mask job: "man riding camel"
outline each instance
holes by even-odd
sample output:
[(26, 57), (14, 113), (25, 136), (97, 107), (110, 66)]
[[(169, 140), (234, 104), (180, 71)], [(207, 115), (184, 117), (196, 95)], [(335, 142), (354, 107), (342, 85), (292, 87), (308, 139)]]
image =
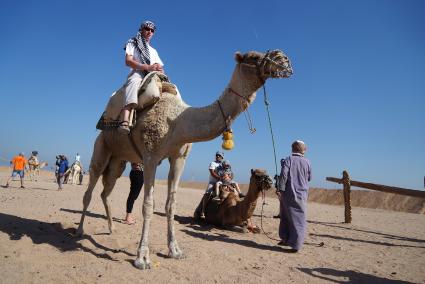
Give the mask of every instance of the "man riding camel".
[(150, 72), (156, 71), (163, 72), (163, 65), (164, 65), (157, 52), (150, 44), (151, 39), (156, 31), (156, 27), (154, 23), (150, 21), (144, 21), (140, 27), (137, 35), (127, 41), (125, 48), (126, 53), (125, 58), (125, 62), (131, 69), (126, 82), (124, 100), (123, 104), (124, 106), (121, 112), (120, 117), (119, 131), (127, 134), (130, 132), (129, 121), (130, 111), (138, 106), (138, 92), (144, 76)]

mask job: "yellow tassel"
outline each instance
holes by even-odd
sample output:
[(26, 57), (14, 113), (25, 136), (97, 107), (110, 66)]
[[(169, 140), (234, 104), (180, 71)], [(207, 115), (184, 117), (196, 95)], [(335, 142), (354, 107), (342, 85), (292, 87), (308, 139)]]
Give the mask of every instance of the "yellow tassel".
[(229, 150), (233, 149), (234, 145), (233, 138), (233, 134), (231, 130), (227, 130), (223, 132), (223, 139), (222, 148), (225, 150)]

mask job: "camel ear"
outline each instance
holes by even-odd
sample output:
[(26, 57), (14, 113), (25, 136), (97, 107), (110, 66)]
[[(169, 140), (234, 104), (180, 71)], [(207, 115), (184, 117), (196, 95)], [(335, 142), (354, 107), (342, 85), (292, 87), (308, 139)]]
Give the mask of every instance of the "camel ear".
[(254, 170), (252, 168), (251, 170), (251, 174), (253, 175), (254, 174)]
[(243, 56), (238, 50), (235, 54), (235, 60), (239, 63), (241, 63), (243, 60)]

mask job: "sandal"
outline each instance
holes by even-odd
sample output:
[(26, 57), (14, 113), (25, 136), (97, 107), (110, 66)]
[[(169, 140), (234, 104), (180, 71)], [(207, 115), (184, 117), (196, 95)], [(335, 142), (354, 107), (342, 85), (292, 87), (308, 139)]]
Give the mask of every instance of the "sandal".
[(130, 133), (129, 122), (127, 121), (123, 121), (121, 122), (120, 122), (118, 127), (118, 131), (125, 134), (129, 134)]

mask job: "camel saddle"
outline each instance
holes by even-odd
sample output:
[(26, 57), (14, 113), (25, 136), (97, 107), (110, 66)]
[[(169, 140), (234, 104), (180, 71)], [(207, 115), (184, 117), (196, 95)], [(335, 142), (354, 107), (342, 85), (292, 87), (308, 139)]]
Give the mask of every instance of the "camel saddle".
[(236, 187), (232, 184), (221, 184), (219, 188), (219, 194), (220, 200), (223, 200), (227, 198), (230, 193), (235, 193), (236, 191)]
[[(142, 110), (158, 102), (164, 92), (170, 93), (175, 95), (179, 95), (177, 88), (174, 84), (171, 83), (166, 75), (160, 72), (155, 71), (147, 74), (142, 81), (138, 93), (138, 106), (136, 107), (136, 111)], [(119, 118), (121, 110), (122, 110), (125, 93), (126, 83), (121, 88), (112, 94), (109, 100), (105, 110), (97, 123), (96, 128), (101, 130), (116, 129), (119, 125)], [(133, 110), (130, 115), (130, 127), (134, 127), (136, 120), (135, 110)]]

